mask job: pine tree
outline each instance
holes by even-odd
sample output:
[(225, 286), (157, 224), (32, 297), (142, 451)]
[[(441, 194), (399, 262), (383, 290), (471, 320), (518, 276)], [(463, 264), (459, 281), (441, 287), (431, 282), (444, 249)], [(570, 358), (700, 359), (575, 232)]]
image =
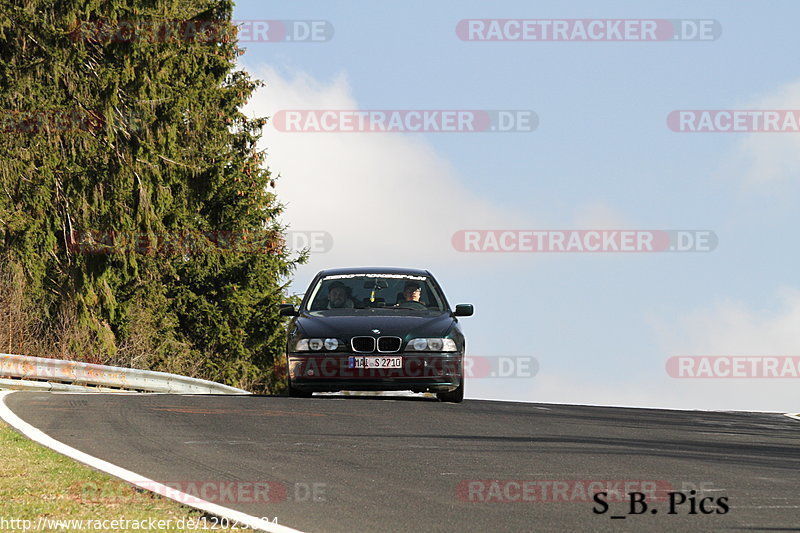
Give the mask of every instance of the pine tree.
[(22, 273), (25, 308), (29, 310), (31, 330), (86, 360), (186, 373), (264, 391), (280, 361), (284, 333), (276, 304), (286, 299), (285, 285), (297, 263), (282, 243), (284, 229), (275, 221), (283, 208), (272, 191), (275, 183), (256, 144), (266, 119), (248, 119), (239, 110), (260, 83), (235, 68), (235, 58), (241, 53), (230, 25), (233, 5), (229, 0), (200, 1), (162, 0), (0, 0), (0, 226), (4, 269)]

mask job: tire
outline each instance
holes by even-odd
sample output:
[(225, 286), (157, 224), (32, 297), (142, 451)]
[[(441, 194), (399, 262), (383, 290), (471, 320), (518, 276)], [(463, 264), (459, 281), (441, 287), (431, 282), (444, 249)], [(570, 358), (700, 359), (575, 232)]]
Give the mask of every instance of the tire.
[(455, 403), (462, 403), (464, 396), (464, 382), (462, 377), (460, 385), (454, 390), (450, 392), (442, 392), (436, 393), (437, 399), (442, 402)]

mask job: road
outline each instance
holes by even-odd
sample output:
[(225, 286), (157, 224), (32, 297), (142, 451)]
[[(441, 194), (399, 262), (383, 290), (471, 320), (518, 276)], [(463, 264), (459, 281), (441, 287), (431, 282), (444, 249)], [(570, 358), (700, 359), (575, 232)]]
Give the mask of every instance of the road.
[[(213, 502), (308, 532), (429, 531), (800, 531), (800, 422), (778, 414), (681, 411), (475, 401), (449, 405), (425, 398), (316, 397), (309, 399), (254, 396), (74, 394), (16, 392), (5, 400), (15, 414), (59, 441), (148, 478), (193, 492), (203, 490)], [(632, 515), (628, 492), (641, 492), (648, 511)], [(602, 514), (591, 493), (605, 487), (610, 507)], [(670, 515), (670, 496), (676, 504)]]

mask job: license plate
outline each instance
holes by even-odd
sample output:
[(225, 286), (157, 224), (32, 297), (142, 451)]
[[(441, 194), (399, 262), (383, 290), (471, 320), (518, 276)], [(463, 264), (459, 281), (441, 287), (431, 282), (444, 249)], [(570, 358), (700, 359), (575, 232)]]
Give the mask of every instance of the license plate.
[(349, 368), (361, 369), (384, 368), (402, 368), (402, 357), (387, 357), (365, 356), (351, 356), (349, 359)]

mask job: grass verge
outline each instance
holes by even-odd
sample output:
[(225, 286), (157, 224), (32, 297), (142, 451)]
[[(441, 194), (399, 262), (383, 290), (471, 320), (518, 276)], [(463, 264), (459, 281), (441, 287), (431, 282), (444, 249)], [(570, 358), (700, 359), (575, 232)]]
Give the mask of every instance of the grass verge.
[[(19, 434), (4, 423), (0, 421), (0, 531), (112, 531), (117, 532), (138, 531), (167, 531), (174, 532), (212, 530), (218, 532), (227, 532), (236, 530), (221, 527), (215, 518), (207, 517), (201, 512), (149, 492), (137, 489), (108, 475), (89, 468), (38, 444)], [(75, 522), (58, 524), (54, 520), (83, 520), (80, 528)], [(118, 522), (115, 528), (112, 520), (137, 521), (128, 523)]]

